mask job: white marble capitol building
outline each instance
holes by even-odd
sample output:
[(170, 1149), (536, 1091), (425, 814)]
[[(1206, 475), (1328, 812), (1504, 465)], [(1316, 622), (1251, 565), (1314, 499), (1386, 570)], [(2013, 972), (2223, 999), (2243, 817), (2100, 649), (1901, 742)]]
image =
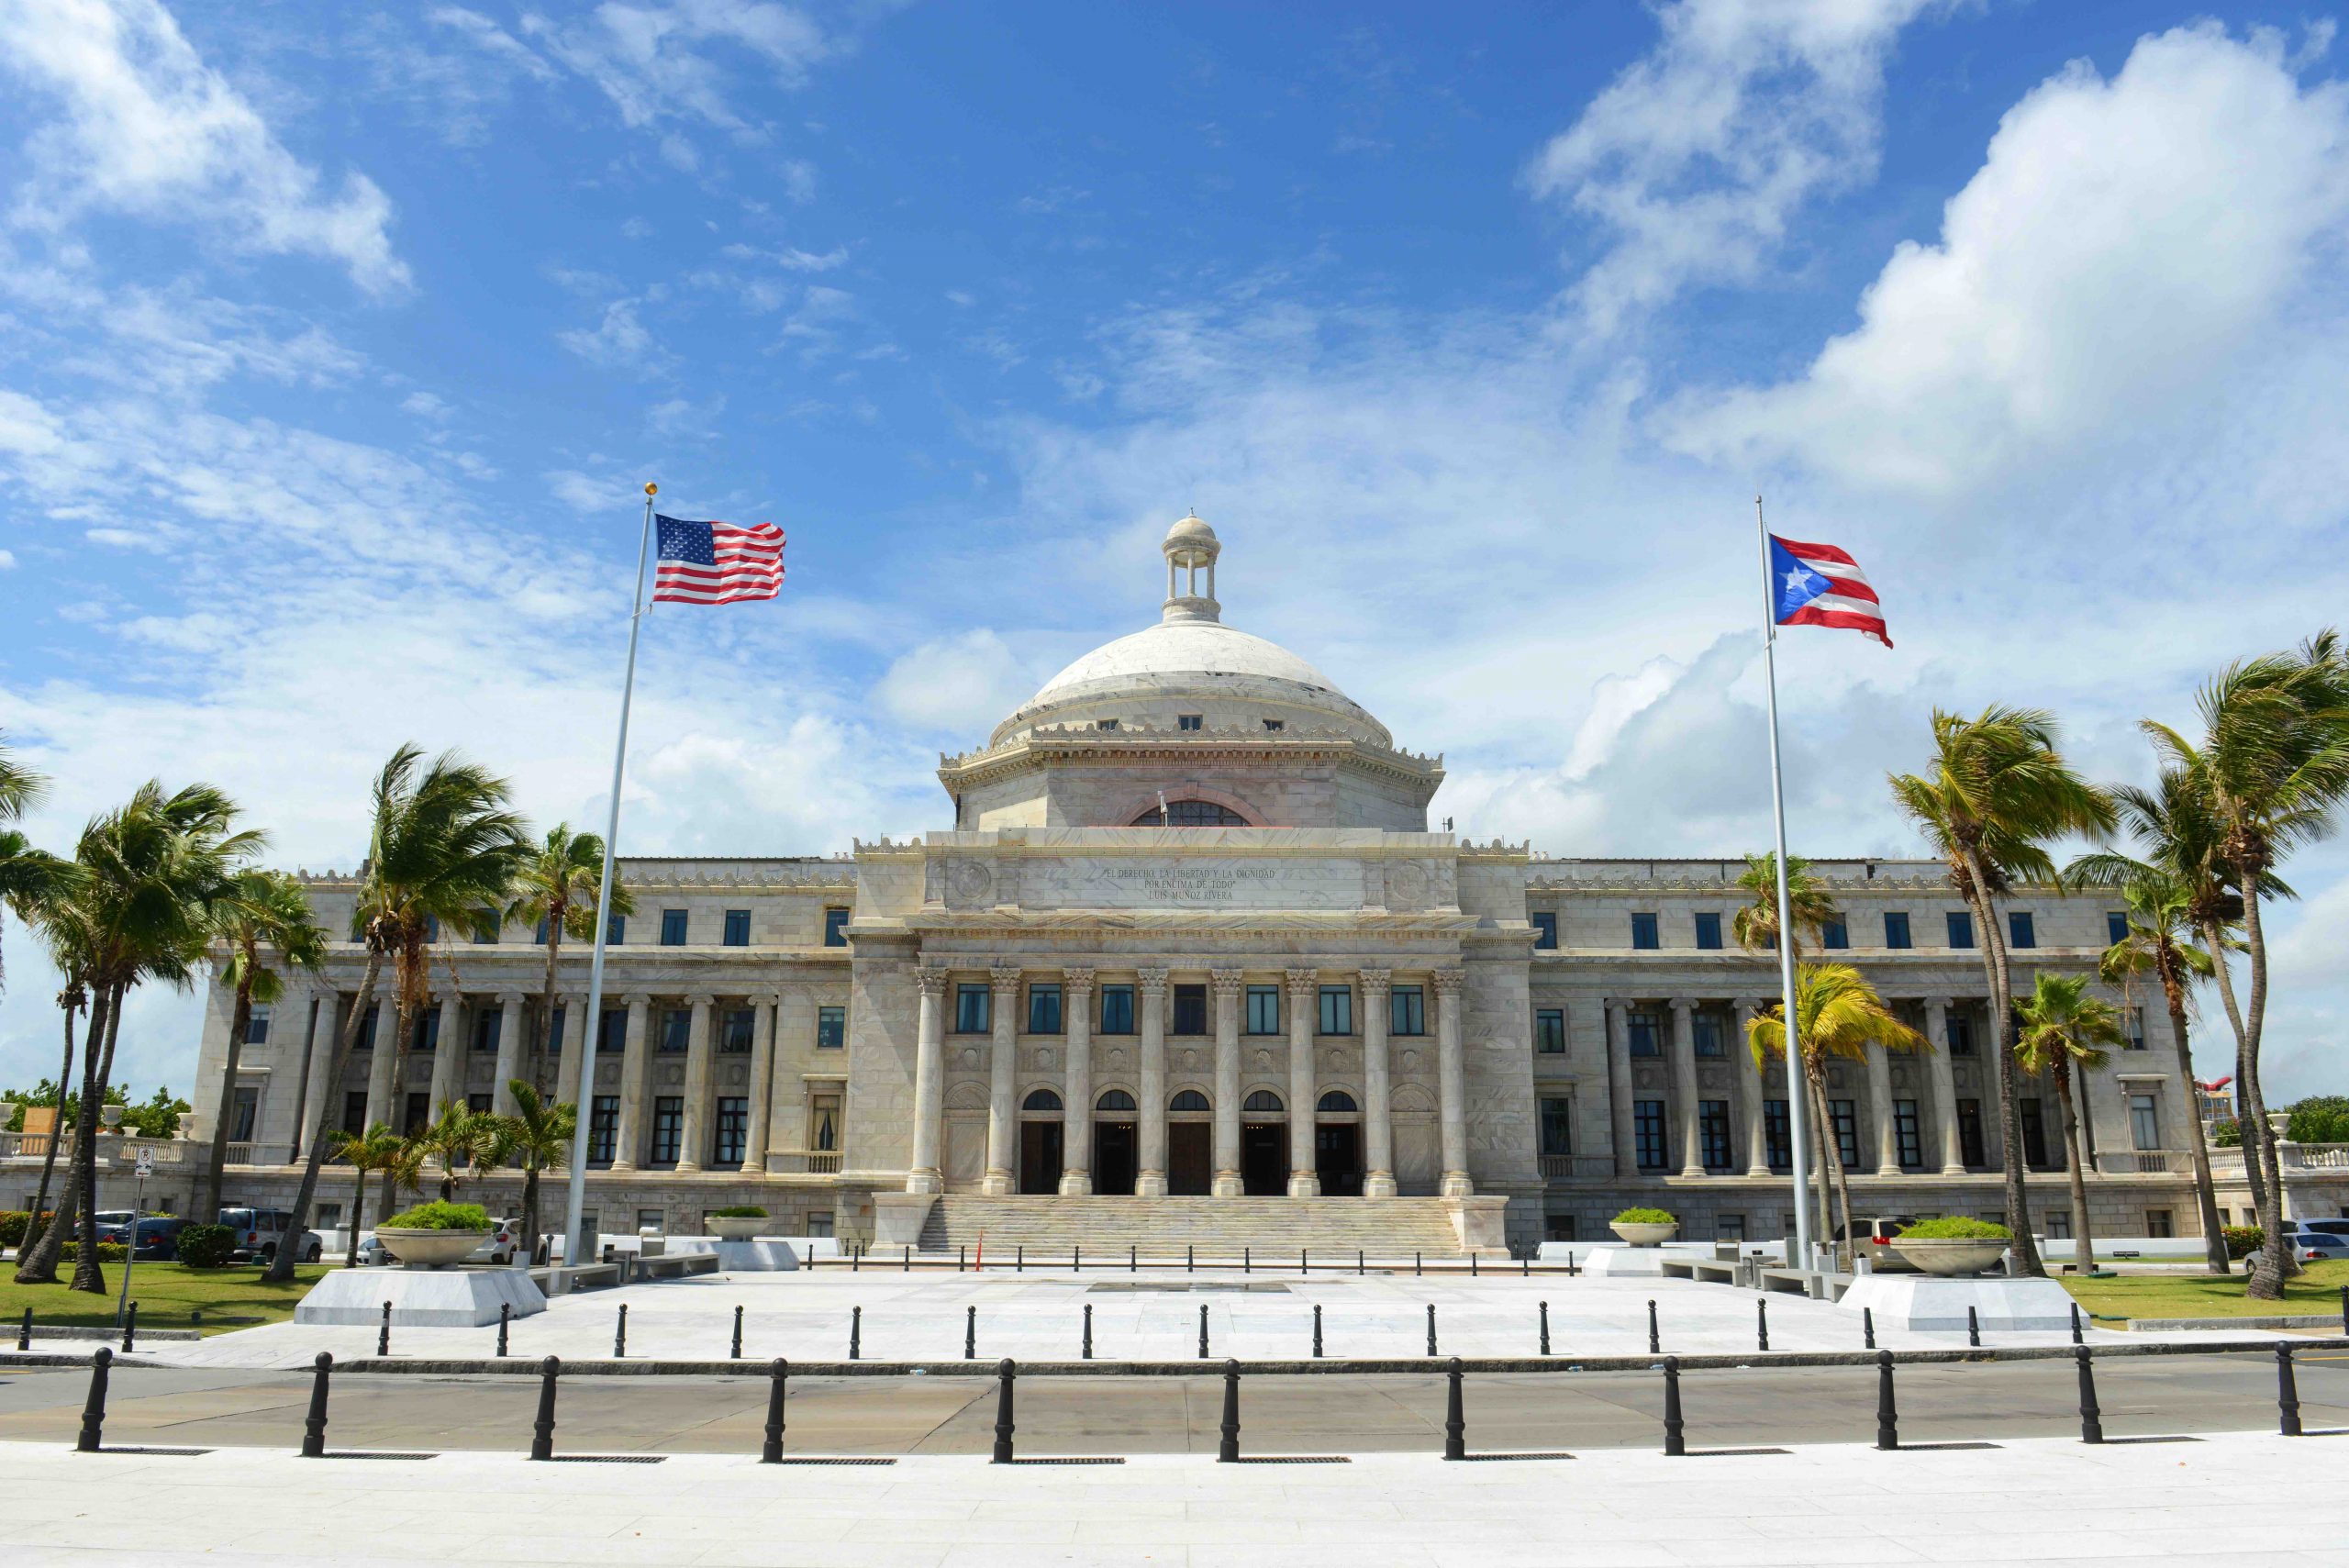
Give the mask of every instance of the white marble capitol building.
[[(610, 951), (604, 1015), (585, 1029), (586, 951), (565, 949), (552, 1017), (540, 1017), (544, 952), (522, 928), (451, 942), (400, 1069), (372, 1028), (343, 1082), (326, 1081), (362, 965), (351, 945), (254, 1023), (239, 1062), (230, 1202), (290, 1196), (299, 1126), (416, 1123), (446, 1099), (495, 1106), (514, 1075), (572, 1096), (583, 1049), (595, 1051), (589, 1205), (603, 1230), (698, 1229), (707, 1208), (758, 1202), (786, 1229), (953, 1245), (1085, 1226), (1084, 1235), (1370, 1237), (1430, 1247), (1595, 1237), (1627, 1202), (1671, 1207), (1690, 1237), (1780, 1236), (1789, 1221), (1785, 1088), (1742, 1049), (1742, 1021), (1777, 989), (1776, 964), (1727, 940), (1739, 860), (1566, 858), (1429, 829), (1442, 762), (1408, 749), (1310, 662), (1221, 619), (1216, 533), (1186, 517), (1166, 537), (1161, 618), (1071, 663), (974, 750), (941, 762), (952, 828), (823, 859), (625, 859), (636, 908)], [(2002, 1160), (2029, 1166), (2035, 1219), (2060, 1235), (2067, 1212), (2053, 1088), (2027, 1085), (2021, 1150), (2001, 1147), (1983, 974), (1961, 904), (1932, 862), (1823, 861), (1845, 917), (1827, 936), (1934, 1042), (1932, 1054), (1840, 1065), (1831, 1090), (1841, 1151), (1865, 1213), (1998, 1213)], [(2157, 1008), (2090, 1086), (2099, 1225), (2133, 1235), (2197, 1228), (2182, 1151), (2194, 1105)], [(2019, 973), (2089, 965), (2109, 939), (2106, 902), (2030, 887), (2009, 904)], [(199, 1106), (217, 1104), (229, 997), (216, 984), (201, 1052)], [(347, 929), (352, 881), (327, 874), (311, 882), (328, 929)], [(468, 1190), (512, 1209), (516, 1182), (503, 1176)]]

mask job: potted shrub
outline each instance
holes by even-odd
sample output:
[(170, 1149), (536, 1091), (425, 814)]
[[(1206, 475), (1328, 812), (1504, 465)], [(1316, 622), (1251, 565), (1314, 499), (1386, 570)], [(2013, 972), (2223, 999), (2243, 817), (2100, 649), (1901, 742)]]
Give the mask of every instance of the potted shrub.
[(1903, 1259), (1926, 1273), (1945, 1277), (1975, 1275), (1996, 1264), (2004, 1253), (2012, 1237), (2006, 1226), (1963, 1217), (1950, 1217), (1922, 1221), (1901, 1231), (1889, 1244)]
[(706, 1218), (709, 1229), (718, 1240), (729, 1242), (748, 1242), (755, 1240), (769, 1217), (765, 1207), (752, 1205), (729, 1207), (709, 1211)]
[(1667, 1211), (1648, 1207), (1629, 1207), (1619, 1213), (1610, 1223), (1610, 1229), (1624, 1242), (1634, 1247), (1657, 1247), (1673, 1237), (1677, 1228), (1676, 1218)]
[(492, 1224), (485, 1211), (480, 1205), (437, 1202), (420, 1204), (374, 1227), (377, 1238), (406, 1266), (413, 1268), (442, 1268), (463, 1260), (492, 1233)]

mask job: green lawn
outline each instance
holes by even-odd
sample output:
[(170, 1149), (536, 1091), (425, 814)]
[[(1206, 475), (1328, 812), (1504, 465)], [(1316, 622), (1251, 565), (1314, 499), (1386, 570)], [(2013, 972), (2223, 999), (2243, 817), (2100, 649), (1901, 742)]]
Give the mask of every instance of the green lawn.
[(2287, 1283), (2283, 1302), (2252, 1300), (2245, 1294), (2245, 1275), (2120, 1275), (2108, 1279), (2060, 1278), (2084, 1309), (2102, 1318), (2167, 1318), (2338, 1314), (2343, 1285), (2349, 1284), (2349, 1260), (2318, 1262)]
[[(130, 1293), (139, 1305), (140, 1328), (198, 1329), (208, 1334), (290, 1319), (297, 1304), (329, 1265), (296, 1265), (295, 1280), (282, 1285), (262, 1282), (260, 1266), (232, 1266), (198, 1271), (175, 1262), (139, 1262), (133, 1270)], [(0, 1273), (0, 1335), (13, 1347), (15, 1330), (27, 1307), (32, 1309), (36, 1325), (110, 1326), (116, 1321), (116, 1294), (121, 1287), (122, 1264), (109, 1262), (104, 1267), (108, 1294), (103, 1297), (72, 1292), (63, 1284), (18, 1286)], [(60, 1263), (61, 1281), (70, 1277), (71, 1263)]]

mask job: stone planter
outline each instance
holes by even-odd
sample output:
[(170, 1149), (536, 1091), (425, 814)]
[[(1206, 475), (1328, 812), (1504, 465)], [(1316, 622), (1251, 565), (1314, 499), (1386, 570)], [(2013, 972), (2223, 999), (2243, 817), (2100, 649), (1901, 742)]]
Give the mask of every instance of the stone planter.
[(1620, 1222), (1610, 1224), (1609, 1228), (1618, 1238), (1630, 1246), (1641, 1248), (1654, 1248), (1672, 1239), (1677, 1229), (1676, 1222)]
[(771, 1225), (769, 1217), (712, 1217), (707, 1218), (707, 1223), (711, 1234), (718, 1240), (727, 1242), (748, 1242), (755, 1240), (761, 1231)]
[(1927, 1273), (1945, 1277), (1971, 1276), (1996, 1266), (2009, 1244), (2006, 1240), (1994, 1238), (1893, 1239), (1888, 1245), (1909, 1262)]
[(405, 1267), (440, 1270), (462, 1261), (492, 1233), (488, 1231), (377, 1228), (375, 1234)]

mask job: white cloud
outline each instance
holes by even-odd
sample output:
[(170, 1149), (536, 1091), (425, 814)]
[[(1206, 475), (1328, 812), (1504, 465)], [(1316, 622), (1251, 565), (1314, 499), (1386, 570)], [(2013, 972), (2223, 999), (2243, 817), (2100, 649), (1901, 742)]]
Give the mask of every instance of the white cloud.
[[(2212, 384), (2274, 343), (2277, 320), (2312, 273), (2338, 267), (2349, 201), (2349, 96), (2338, 83), (2301, 88), (2272, 34), (2238, 41), (2212, 24), (2143, 39), (2111, 81), (2077, 62), (2034, 90), (2005, 116), (1981, 170), (1947, 206), (1938, 244), (1902, 243), (1861, 301), (1859, 327), (1829, 342), (1799, 380), (1693, 403), (1679, 412), (1675, 439), (1691, 450), (1751, 465), (1784, 458), (1852, 483), (1945, 496), (2047, 460), (2073, 462), (2108, 438), (2132, 435), (2180, 398), (2204, 405)], [(2336, 338), (2339, 319), (2330, 311), (2294, 328)]]
[(813, 19), (799, 9), (764, 0), (638, 0), (630, 4), (606, 4), (576, 20), (559, 21), (533, 13), (524, 16), (521, 31), (551, 57), (601, 88), (630, 128), (650, 128), (669, 117), (692, 117), (749, 137), (760, 134), (730, 106), (728, 72), (710, 50), (713, 44), (745, 52), (760, 61), (772, 80), (787, 88), (803, 84), (811, 67), (832, 55), (835, 43)]
[(1877, 164), (1884, 64), (1902, 27), (1945, 0), (1673, 0), (1656, 9), (1663, 38), (1654, 52), (1626, 70), (1538, 155), (1528, 174), (1533, 189), (1596, 220), (1613, 238), (1575, 286), (1574, 298), (1586, 324), (1604, 332), (1696, 285), (1739, 281), (1753, 274), (1775, 254), (1805, 202), (1869, 179)]
[(659, 360), (662, 355), (650, 332), (641, 325), (637, 314), (638, 301), (625, 298), (608, 303), (599, 324), (595, 329), (574, 328), (556, 333), (557, 341), (567, 350), (592, 362), (606, 365), (635, 365)]
[(6, 550), (0, 550), (0, 571), (14, 570), (17, 563), (16, 556), (12, 552)]
[(362, 288), (378, 295), (402, 290), (410, 277), (388, 238), (392, 204), (367, 176), (352, 171), (334, 195), (322, 195), (318, 172), (288, 151), (246, 99), (199, 57), (158, 0), (8, 0), (0, 6), (0, 65), (62, 104), (63, 116), (37, 128), (24, 146), (26, 180), (17, 192), (16, 223), (59, 230), (84, 209), (112, 210), (150, 219), (191, 223), (240, 251), (319, 256), (341, 263)]
[(1019, 658), (996, 630), (981, 628), (915, 647), (896, 658), (874, 687), (873, 695), (885, 712), (917, 729), (952, 738), (957, 748), (979, 743), (993, 726), (1034, 694), (1041, 681), (1035, 667)]
[(400, 405), (403, 411), (423, 418), (437, 420), (446, 417), (450, 410), (446, 401), (429, 392), (417, 391), (404, 398)]

